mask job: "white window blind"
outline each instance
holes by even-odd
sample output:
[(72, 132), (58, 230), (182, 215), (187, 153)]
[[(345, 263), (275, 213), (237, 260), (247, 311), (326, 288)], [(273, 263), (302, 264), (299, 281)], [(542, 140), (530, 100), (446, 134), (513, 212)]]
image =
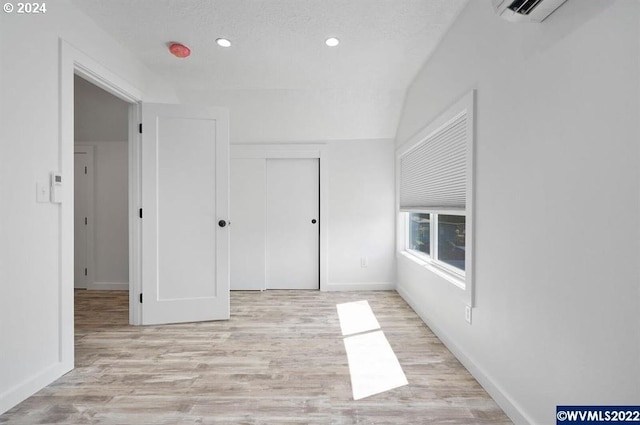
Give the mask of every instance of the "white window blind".
[(400, 157), (400, 206), (401, 210), (423, 209), (465, 211), (466, 205), (467, 170), (468, 122), (467, 111), (464, 111), (433, 132), (415, 147)]

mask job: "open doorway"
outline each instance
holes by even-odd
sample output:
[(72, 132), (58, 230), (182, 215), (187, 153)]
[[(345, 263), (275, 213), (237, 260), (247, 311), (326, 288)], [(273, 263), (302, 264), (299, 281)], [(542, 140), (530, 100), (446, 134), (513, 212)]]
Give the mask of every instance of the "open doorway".
[[(59, 168), (64, 178), (67, 178), (73, 189), (75, 162), (74, 144), (75, 76), (78, 76), (122, 100), (128, 104), (128, 174), (129, 186), (128, 190), (129, 210), (128, 214), (129, 240), (129, 292), (140, 293), (140, 226), (137, 220), (137, 211), (140, 205), (140, 144), (137, 129), (140, 113), (139, 103), (143, 97), (140, 90), (85, 54), (61, 39), (59, 42), (60, 64), (59, 99), (60, 103)], [(60, 270), (58, 283), (59, 293), (59, 336), (60, 350), (59, 357), (61, 374), (74, 369), (75, 354), (74, 257), (74, 190), (63, 191), (63, 198), (60, 204)], [(139, 324), (141, 311), (137, 303), (132, 302), (134, 297), (129, 296), (129, 324)], [(112, 291), (101, 291), (108, 294)]]
[[(112, 322), (128, 322), (128, 311), (121, 304), (128, 307), (129, 281), (129, 169), (128, 164), (129, 112), (130, 104), (114, 96), (75, 74), (74, 79), (74, 285), (76, 318), (90, 315), (111, 316), (102, 319)], [(99, 291), (117, 291), (108, 295)]]
[[(144, 301), (145, 324), (229, 319), (229, 250), (228, 207), (229, 117), (226, 108), (147, 103), (144, 108), (146, 119), (143, 115), (142, 92), (138, 88), (64, 41), (60, 39), (60, 149), (59, 168), (72, 184), (74, 180), (74, 76), (78, 76), (128, 104), (128, 153), (129, 323), (135, 325), (143, 324), (142, 306)], [(215, 170), (215, 192), (190, 186), (189, 199), (184, 204), (200, 201), (204, 192), (215, 207), (216, 226), (212, 226), (206, 239), (208, 243), (215, 238), (216, 274), (202, 279), (201, 293), (188, 293), (189, 287), (185, 288), (182, 279), (159, 279), (158, 275), (168, 271), (158, 269), (160, 250), (157, 242), (180, 226), (165, 222), (158, 223), (158, 194), (162, 194), (165, 203), (173, 198), (166, 193), (169, 188), (175, 193), (182, 186), (176, 185), (175, 172), (182, 173), (185, 168), (169, 167), (174, 175), (166, 175), (167, 168), (158, 161), (158, 150), (164, 160), (174, 158), (176, 154), (187, 153), (196, 159), (206, 161), (210, 171)], [(68, 371), (74, 367), (74, 206), (73, 191), (65, 191), (60, 207), (60, 272), (59, 276), (60, 316), (59, 328), (61, 370)], [(174, 151), (186, 134), (195, 149)], [(198, 208), (198, 219), (209, 223), (212, 212), (204, 208)], [(170, 299), (159, 299), (157, 281), (173, 285), (163, 289)], [(142, 292), (142, 267), (144, 263), (147, 294)], [(201, 155), (202, 148), (211, 152), (211, 146), (216, 157)], [(185, 262), (193, 263), (188, 253), (181, 253)], [(190, 159), (181, 161), (170, 160), (170, 164), (189, 163)], [(175, 266), (173, 259), (160, 264)], [(180, 309), (173, 308), (174, 301), (182, 305)], [(175, 212), (179, 212), (176, 204), (169, 203)], [(190, 167), (196, 172), (200, 172), (202, 167)], [(145, 136), (151, 143), (141, 143)], [(159, 186), (159, 170), (160, 180), (166, 183)], [(216, 167), (210, 167), (212, 158)], [(197, 252), (198, 247), (189, 247)], [(143, 198), (143, 180), (145, 185)]]

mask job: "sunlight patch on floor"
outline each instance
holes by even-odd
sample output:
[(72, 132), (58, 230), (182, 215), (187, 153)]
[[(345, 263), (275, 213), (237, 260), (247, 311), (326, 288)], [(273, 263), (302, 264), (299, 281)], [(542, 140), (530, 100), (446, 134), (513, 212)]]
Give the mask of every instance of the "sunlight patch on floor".
[(369, 331), (380, 329), (380, 326), (367, 301), (362, 301), (353, 302), (336, 305), (343, 337), (346, 336)]
[(354, 400), (357, 400), (409, 384), (396, 356), (392, 349), (367, 301), (359, 301), (351, 303), (339, 304), (337, 308), (344, 340), (350, 372), (353, 396)]

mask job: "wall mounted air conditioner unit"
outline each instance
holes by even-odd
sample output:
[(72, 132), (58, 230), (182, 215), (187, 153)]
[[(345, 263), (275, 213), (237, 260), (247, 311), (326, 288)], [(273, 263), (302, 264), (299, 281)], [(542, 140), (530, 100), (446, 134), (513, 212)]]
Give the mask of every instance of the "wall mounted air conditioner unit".
[(563, 4), (567, 0), (492, 0), (497, 14), (506, 19), (512, 22), (541, 22)]

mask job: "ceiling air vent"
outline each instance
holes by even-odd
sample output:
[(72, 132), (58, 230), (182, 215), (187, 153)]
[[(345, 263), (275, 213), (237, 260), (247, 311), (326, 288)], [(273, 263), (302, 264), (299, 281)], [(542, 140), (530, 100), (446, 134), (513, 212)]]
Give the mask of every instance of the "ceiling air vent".
[(493, 4), (496, 11), (503, 18), (513, 22), (541, 22), (563, 4), (567, 0), (493, 0)]

